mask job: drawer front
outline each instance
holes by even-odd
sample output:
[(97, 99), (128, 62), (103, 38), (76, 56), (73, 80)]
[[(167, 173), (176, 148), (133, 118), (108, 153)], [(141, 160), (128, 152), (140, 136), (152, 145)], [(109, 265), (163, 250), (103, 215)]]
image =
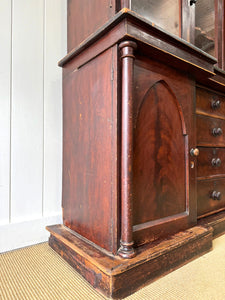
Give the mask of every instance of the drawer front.
[(197, 142), (198, 146), (219, 147), (224, 147), (225, 145), (225, 121), (220, 119), (212, 118), (199, 115), (198, 114), (196, 119), (197, 125)]
[(199, 155), (197, 161), (197, 177), (205, 177), (213, 175), (225, 174), (225, 149), (223, 148), (205, 148), (199, 147)]
[(201, 88), (197, 88), (196, 91), (196, 112), (200, 114), (208, 114), (213, 116), (225, 118), (225, 97), (216, 94), (212, 92), (210, 92)]
[(225, 178), (221, 179), (213, 180), (206, 180), (198, 181), (197, 186), (197, 210), (198, 216), (202, 216), (216, 212), (225, 208)]

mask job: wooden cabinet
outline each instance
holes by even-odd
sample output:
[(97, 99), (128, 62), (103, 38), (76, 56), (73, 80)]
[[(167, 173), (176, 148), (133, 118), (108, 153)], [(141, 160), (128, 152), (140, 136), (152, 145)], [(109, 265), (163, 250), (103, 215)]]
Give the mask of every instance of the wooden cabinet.
[(189, 167), (190, 154), (186, 150), (195, 145), (193, 113), (193, 100), (192, 96), (194, 91), (193, 81), (189, 79), (186, 75), (174, 69), (142, 56), (137, 56), (134, 62), (133, 123), (133, 178), (132, 182), (133, 188), (133, 218), (134, 242), (140, 244), (155, 240), (177, 231), (177, 228), (184, 228), (188, 227), (195, 222), (194, 214), (189, 213), (194, 211), (194, 205), (193, 198), (189, 196), (194, 194), (194, 185), (190, 185), (188, 178), (189, 178), (192, 171)]
[[(102, 26), (114, 16), (122, 9), (128, 9), (143, 17), (150, 22), (166, 31), (179, 37), (196, 46), (205, 52), (217, 58), (219, 67), (224, 69), (224, 13), (225, 9), (224, 0), (162, 0), (158, 1), (150, 0), (105, 0), (94, 1), (84, 0), (82, 1), (68, 0), (68, 51), (70, 51), (75, 47), (79, 46), (85, 39), (96, 32)], [(75, 30), (78, 25), (79, 29)]]
[(225, 199), (224, 195), (225, 191), (225, 178), (221, 178), (219, 177), (215, 179), (211, 179), (199, 180), (198, 183), (198, 216), (203, 217), (201, 216), (211, 215), (222, 210), (224, 210), (225, 204)]
[[(131, 61), (133, 72), (132, 80), (133, 89), (129, 91), (132, 102), (131, 123), (129, 129), (127, 123), (123, 124), (126, 112), (123, 105), (128, 105), (127, 94), (123, 97), (121, 93), (125, 88), (130, 75), (123, 81), (119, 74), (124, 72), (120, 62), (121, 54), (117, 44), (92, 59), (78, 69), (76, 58), (64, 67), (65, 76), (63, 113), (64, 119), (63, 134), (64, 138), (63, 165), (63, 219), (66, 226), (105, 249), (115, 254), (117, 253), (120, 241), (119, 230), (121, 226), (120, 213), (121, 197), (127, 198), (127, 187), (124, 187), (125, 196), (122, 196), (120, 177), (125, 176), (131, 186), (132, 194), (129, 200), (133, 205), (131, 222), (132, 240), (135, 246), (159, 239), (168, 235), (187, 228), (196, 223), (195, 200), (195, 183), (190, 184), (189, 176), (194, 170), (190, 169), (190, 157), (188, 149), (195, 146), (195, 133), (193, 113), (194, 105), (193, 99), (194, 89), (194, 82), (183, 73), (170, 67), (143, 56), (139, 50), (135, 50), (136, 59)], [(126, 152), (129, 145), (133, 144), (130, 153)], [(131, 169), (131, 174), (123, 174), (123, 167), (127, 173)], [(128, 155), (132, 157), (131, 161), (127, 162)]]
[(196, 102), (197, 124), (197, 142), (200, 151), (198, 159), (197, 178), (197, 186), (198, 194), (197, 199), (198, 219), (225, 209), (225, 194), (224, 196), (225, 182), (225, 137), (224, 133), (225, 127), (224, 96), (213, 91), (201, 87), (197, 87), (196, 92)]
[[(194, 46), (196, 34), (194, 16), (201, 9), (188, 1), (94, 1), (68, 1), (68, 55), (58, 63), (63, 69), (63, 191), (62, 196), (63, 224), (47, 227), (51, 234), (49, 244), (90, 282), (98, 290), (109, 297), (118, 298), (125, 297), (152, 280), (191, 259), (211, 249), (213, 235), (223, 232), (225, 228), (225, 97), (225, 73), (218, 67), (216, 58), (202, 50), (202, 45)], [(219, 1), (215, 1), (216, 5), (209, 8), (209, 15), (215, 14), (214, 24), (216, 24)], [(215, 25), (214, 36), (214, 56), (218, 53), (218, 31)], [(198, 26), (205, 27), (205, 22), (199, 17)], [(174, 16), (172, 21), (167, 16), (172, 9)]]

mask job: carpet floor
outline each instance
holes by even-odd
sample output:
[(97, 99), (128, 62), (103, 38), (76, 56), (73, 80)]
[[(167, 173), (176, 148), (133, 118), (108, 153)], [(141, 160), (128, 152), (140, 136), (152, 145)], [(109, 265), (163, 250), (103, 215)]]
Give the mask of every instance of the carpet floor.
[[(54, 300), (107, 299), (94, 290), (82, 277), (45, 243), (5, 253), (0, 255), (0, 300)], [(163, 277), (138, 291), (134, 294), (124, 299), (127, 300), (189, 300), (225, 300), (225, 235), (214, 240), (213, 245), (213, 251), (206, 254)]]

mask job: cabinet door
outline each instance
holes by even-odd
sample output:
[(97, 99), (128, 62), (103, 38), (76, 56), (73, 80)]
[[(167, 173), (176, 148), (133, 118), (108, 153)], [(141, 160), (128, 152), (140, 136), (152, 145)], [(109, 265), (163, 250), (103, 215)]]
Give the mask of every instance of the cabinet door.
[(195, 161), (190, 162), (189, 150), (191, 145), (194, 146), (192, 103), (193, 102), (191, 82), (187, 78), (176, 72), (171, 70), (167, 67), (158, 65), (149, 60), (137, 60), (135, 66), (135, 89), (134, 144), (133, 184), (134, 192), (133, 210), (134, 212), (133, 221), (134, 239), (137, 244), (141, 244), (147, 241), (152, 241), (193, 225), (196, 220), (194, 182), (191, 185), (190, 175), (195, 178), (195, 168), (190, 169), (189, 165), (195, 166)]
[(156, 25), (160, 27), (164, 30), (170, 33), (181, 37), (189, 42), (194, 43), (194, 37), (195, 15), (195, 7), (194, 3), (190, 0), (157, 0), (159, 1), (151, 0), (130, 0), (129, 8), (137, 13), (149, 21)]
[(208, 53), (211, 55), (215, 56), (215, 2), (211, 0), (206, 0), (202, 1), (197, 1), (195, 5), (195, 45), (199, 48)]
[(225, 60), (224, 57), (224, 15), (225, 7), (224, 0), (197, 0), (199, 1), (191, 0), (131, 0), (126, 2), (128, 7), (149, 21), (165, 30), (166, 32), (174, 34), (197, 46), (200, 49), (218, 59), (218, 67), (224, 69)]

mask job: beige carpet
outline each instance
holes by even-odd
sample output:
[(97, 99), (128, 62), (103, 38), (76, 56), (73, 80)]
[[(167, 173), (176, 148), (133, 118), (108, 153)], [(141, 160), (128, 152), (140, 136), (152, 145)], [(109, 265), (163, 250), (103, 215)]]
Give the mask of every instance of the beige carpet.
[[(60, 257), (49, 247), (46, 243), (6, 253), (0, 255), (0, 300), (21, 300), (25, 299), (30, 300), (36, 299), (53, 300), (106, 299), (95, 291), (91, 286)], [(205, 255), (195, 260), (140, 290), (131, 296), (127, 297), (126, 300), (165, 300), (169, 299), (180, 300), (193, 300), (197, 299), (206, 300), (225, 300), (225, 234), (214, 241), (213, 250)]]

